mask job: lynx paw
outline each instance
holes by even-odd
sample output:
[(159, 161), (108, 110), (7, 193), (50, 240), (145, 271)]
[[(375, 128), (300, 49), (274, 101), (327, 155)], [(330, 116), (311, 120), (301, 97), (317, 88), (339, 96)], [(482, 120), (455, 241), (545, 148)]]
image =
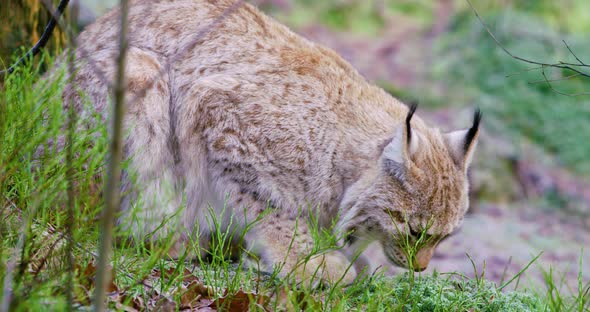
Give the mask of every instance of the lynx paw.
[(313, 257), (307, 261), (300, 264), (298, 268), (298, 279), (303, 282), (307, 282), (311, 280), (316, 284), (321, 281), (325, 283), (332, 284), (348, 285), (354, 282), (357, 275), (355, 268), (351, 264), (349, 260), (345, 256), (339, 252), (331, 252), (326, 254)]

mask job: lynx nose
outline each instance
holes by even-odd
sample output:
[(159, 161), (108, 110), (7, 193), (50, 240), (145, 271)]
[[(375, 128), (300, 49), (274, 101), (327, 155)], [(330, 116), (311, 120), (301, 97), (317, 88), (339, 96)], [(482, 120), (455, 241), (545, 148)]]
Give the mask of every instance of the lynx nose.
[(424, 271), (427, 267), (431, 258), (432, 258), (434, 251), (434, 246), (432, 247), (425, 247), (419, 250), (416, 254), (413, 260), (413, 268), (414, 270), (419, 272)]

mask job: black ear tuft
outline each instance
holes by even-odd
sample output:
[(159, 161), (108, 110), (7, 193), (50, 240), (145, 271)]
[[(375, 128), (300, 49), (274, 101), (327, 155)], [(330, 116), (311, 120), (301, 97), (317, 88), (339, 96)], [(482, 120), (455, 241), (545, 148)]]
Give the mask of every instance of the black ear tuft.
[(479, 108), (475, 110), (474, 115), (474, 119), (472, 127), (469, 129), (466, 135), (465, 140), (464, 146), (463, 148), (464, 152), (467, 152), (470, 146), (478, 131), (482, 115), (481, 110), (480, 112)]
[(411, 127), (410, 123), (414, 113), (415, 113), (416, 110), (418, 105), (415, 103), (410, 106), (406, 119), (407, 140), (407, 144), (409, 144), (411, 140)]

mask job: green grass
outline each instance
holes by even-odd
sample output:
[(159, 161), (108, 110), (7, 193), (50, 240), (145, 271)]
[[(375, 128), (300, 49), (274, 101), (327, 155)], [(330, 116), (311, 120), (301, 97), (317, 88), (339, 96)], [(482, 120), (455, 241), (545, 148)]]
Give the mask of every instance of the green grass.
[[(57, 291), (63, 291), (65, 278), (64, 262), (46, 255), (55, 253), (62, 257), (66, 241), (54, 231), (63, 232), (68, 219), (66, 215), (66, 180), (65, 151), (48, 142), (58, 142), (65, 120), (61, 102), (61, 83), (57, 80), (53, 82), (37, 80), (39, 68), (23, 67), (3, 82), (0, 100), (0, 183), (2, 197), (0, 201), (2, 219), (0, 223), (1, 253), (0, 269), (4, 280), (7, 267), (18, 258), (17, 267), (11, 270), (13, 295), (17, 303), (30, 297), (31, 303), (41, 304)], [(89, 243), (96, 240), (97, 232), (91, 225), (102, 205), (99, 188), (102, 182), (96, 180), (104, 162), (106, 138), (104, 128), (93, 126), (90, 130), (79, 130), (72, 146), (77, 158), (70, 164), (76, 173), (73, 177), (75, 193), (74, 241)], [(86, 244), (86, 248), (92, 248), (92, 244)], [(89, 123), (90, 119), (82, 122)]]

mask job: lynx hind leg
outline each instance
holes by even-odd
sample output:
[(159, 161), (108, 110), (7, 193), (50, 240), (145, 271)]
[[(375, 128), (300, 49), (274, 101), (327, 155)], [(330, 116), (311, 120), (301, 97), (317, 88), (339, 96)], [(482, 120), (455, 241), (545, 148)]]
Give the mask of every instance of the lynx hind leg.
[(127, 83), (127, 109), (124, 121), (124, 126), (126, 133), (125, 148), (125, 156), (129, 158), (127, 180), (123, 182), (123, 192), (128, 194), (128, 199), (124, 200), (123, 217), (120, 222), (122, 226), (130, 226), (136, 238), (158, 239), (181, 238), (177, 233), (187, 233), (178, 228), (183, 217), (182, 186), (181, 177), (177, 176), (171, 142), (172, 138), (170, 118), (171, 106), (168, 76), (161, 74), (162, 66), (153, 54), (137, 49), (131, 49), (128, 54), (126, 71)]
[[(179, 183), (174, 171), (174, 161), (170, 145), (170, 97), (167, 74), (160, 74), (163, 66), (155, 54), (132, 47), (127, 52), (125, 74), (127, 83), (126, 104), (126, 113), (124, 119), (124, 158), (129, 160), (122, 176), (122, 196), (121, 214), (117, 221), (123, 234), (127, 234), (139, 240), (167, 237), (169, 233), (177, 233), (176, 222), (181, 217), (182, 192), (179, 188)], [(110, 83), (114, 81), (116, 69), (115, 62), (117, 54), (116, 50), (101, 50), (91, 55), (92, 60), (88, 61), (80, 60), (75, 82), (76, 87), (84, 91), (86, 97), (90, 99), (94, 110), (103, 116), (109, 127), (111, 109), (108, 105), (111, 91), (108, 87), (106, 79)], [(80, 100), (74, 101), (74, 105), (80, 105)], [(103, 73), (95, 73), (99, 69)]]

